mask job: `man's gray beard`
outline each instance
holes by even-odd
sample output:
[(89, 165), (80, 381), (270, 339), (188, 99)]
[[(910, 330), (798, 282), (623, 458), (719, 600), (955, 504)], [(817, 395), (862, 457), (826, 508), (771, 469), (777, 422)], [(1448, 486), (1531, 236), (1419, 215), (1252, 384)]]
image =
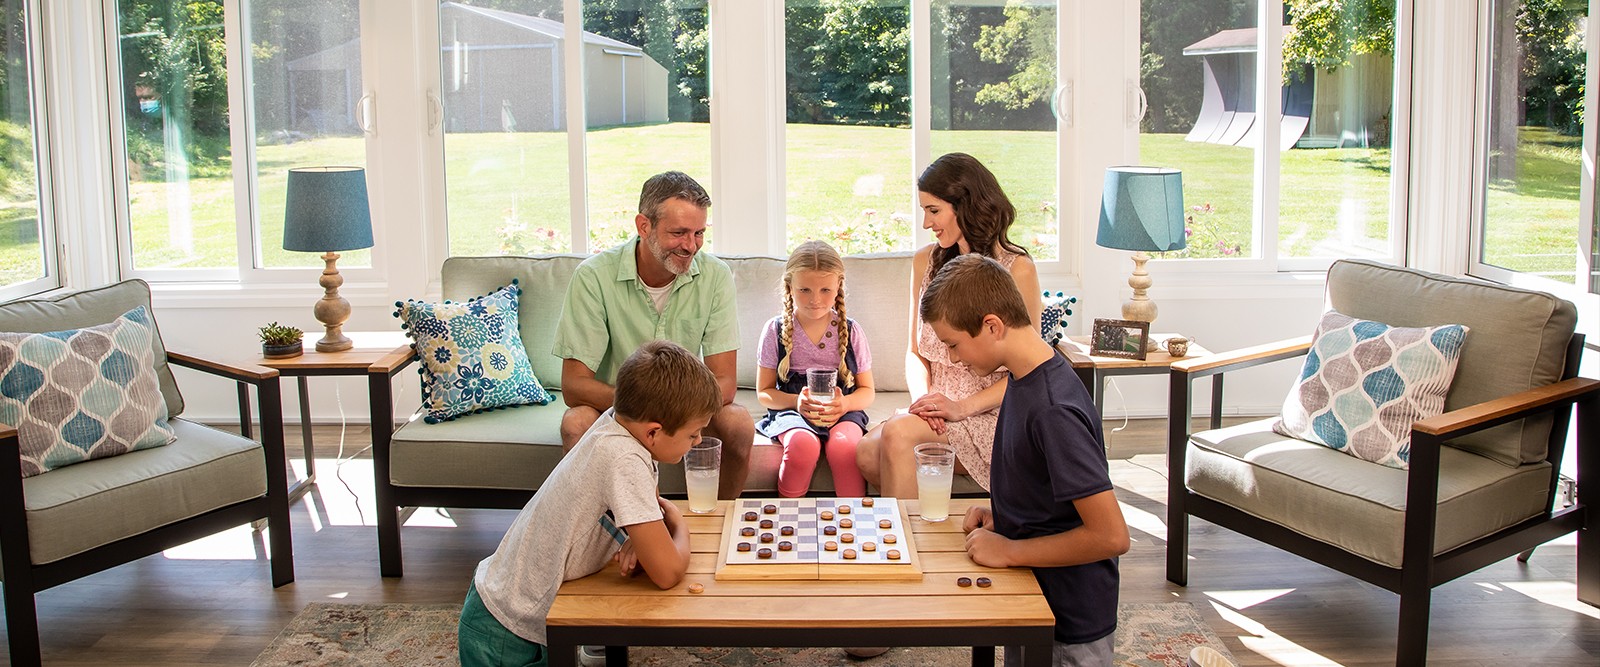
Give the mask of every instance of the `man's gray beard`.
[[(643, 237), (647, 250), (671, 273), (675, 275), (682, 275), (688, 272), (691, 262), (685, 262), (680, 271), (675, 261), (676, 257), (673, 253), (665, 251), (654, 239), (653, 235)], [(692, 260), (692, 256), (688, 259)]]

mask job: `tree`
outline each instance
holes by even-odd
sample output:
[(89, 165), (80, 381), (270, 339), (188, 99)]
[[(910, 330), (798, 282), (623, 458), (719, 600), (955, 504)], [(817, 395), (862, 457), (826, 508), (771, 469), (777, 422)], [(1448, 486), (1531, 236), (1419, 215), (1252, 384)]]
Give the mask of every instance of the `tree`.
[(985, 85), (976, 93), (975, 100), (978, 104), (997, 105), (1010, 110), (1024, 109), (1041, 102), (1047, 103), (1056, 86), (1056, 39), (1055, 12), (1008, 2), (1004, 10), (1005, 22), (999, 26), (983, 25), (976, 46), (984, 61), (999, 64), (1015, 64), (1015, 69), (1004, 81)]
[(1284, 0), (1288, 25), (1292, 28), (1284, 35), (1283, 56), (1285, 73), (1298, 77), (1302, 69), (1299, 64), (1309, 64), (1326, 71), (1332, 71), (1349, 65), (1351, 56), (1359, 54), (1392, 55), (1394, 51), (1395, 0)]
[(1141, 82), (1148, 104), (1148, 110), (1142, 122), (1142, 131), (1154, 133), (1184, 132), (1194, 125), (1201, 103), (1202, 62), (1199, 57), (1182, 55), (1184, 48), (1222, 30), (1254, 26), (1254, 0), (1192, 0), (1185, 2), (1141, 2)]
[(909, 54), (909, 9), (904, 2), (880, 6), (852, 0), (819, 0), (813, 5), (787, 7), (787, 29), (788, 121), (793, 122), (908, 126), (910, 117)]

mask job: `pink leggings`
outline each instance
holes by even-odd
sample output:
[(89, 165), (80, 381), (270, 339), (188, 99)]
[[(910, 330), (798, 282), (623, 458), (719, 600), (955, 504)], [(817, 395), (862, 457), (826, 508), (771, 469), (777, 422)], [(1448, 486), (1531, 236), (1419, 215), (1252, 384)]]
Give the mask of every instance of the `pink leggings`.
[[(782, 497), (799, 497), (807, 494), (823, 446), (817, 435), (807, 429), (795, 428), (784, 433), (778, 438), (784, 450), (778, 474), (778, 491)], [(860, 497), (866, 494), (866, 483), (856, 463), (856, 448), (864, 432), (853, 422), (841, 421), (830, 428), (825, 452), (834, 482), (835, 493), (841, 497)]]

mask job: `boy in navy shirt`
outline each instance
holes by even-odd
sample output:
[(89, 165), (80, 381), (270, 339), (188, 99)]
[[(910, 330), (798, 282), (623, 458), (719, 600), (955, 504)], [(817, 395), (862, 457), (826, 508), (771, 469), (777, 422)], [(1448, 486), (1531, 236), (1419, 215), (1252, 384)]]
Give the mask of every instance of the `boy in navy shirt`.
[[(974, 507), (965, 515), (966, 549), (974, 563), (992, 567), (1031, 567), (1056, 618), (1053, 663), (1056, 667), (1112, 664), (1119, 581), (1116, 558), (1129, 549), (1129, 534), (1110, 481), (1098, 414), (1084, 386), (1063, 358), (1038, 335), (1010, 273), (994, 260), (970, 252), (948, 262), (930, 282), (920, 301), (920, 315), (949, 348), (950, 358), (981, 377), (1003, 366), (1010, 374), (995, 433), (990, 490), (992, 508)], [(1006, 665), (1014, 664), (1014, 651), (1006, 651)]]

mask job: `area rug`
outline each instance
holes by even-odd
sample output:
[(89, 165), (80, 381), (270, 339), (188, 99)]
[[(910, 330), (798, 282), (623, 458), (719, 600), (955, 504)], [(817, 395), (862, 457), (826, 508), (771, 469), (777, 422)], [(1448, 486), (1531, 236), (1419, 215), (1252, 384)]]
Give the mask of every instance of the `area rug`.
[[(460, 605), (356, 604), (313, 603), (300, 612), (254, 663), (252, 667), (404, 665), (410, 667), (458, 666), (455, 633)], [(845, 665), (865, 667), (962, 667), (970, 664), (970, 649), (945, 647), (896, 648), (878, 657), (864, 660), (848, 657), (841, 648), (786, 649), (766, 648), (716, 648), (640, 647), (630, 650), (630, 664), (645, 667), (692, 665), (699, 667), (749, 667), (775, 665)], [(1190, 603), (1126, 604), (1120, 606), (1116, 664), (1122, 667), (1184, 667), (1191, 648), (1205, 644), (1228, 656), (1228, 651)]]

